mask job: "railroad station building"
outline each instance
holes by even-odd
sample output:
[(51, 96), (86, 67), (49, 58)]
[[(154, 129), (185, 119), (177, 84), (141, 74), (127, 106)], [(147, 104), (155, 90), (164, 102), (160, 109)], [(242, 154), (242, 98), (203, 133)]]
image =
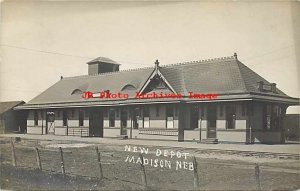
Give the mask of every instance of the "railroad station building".
[[(100, 57), (87, 63), (88, 67), (88, 75), (61, 78), (58, 82), (24, 105), (17, 106), (15, 110), (22, 110), (27, 112), (27, 134), (48, 134), (73, 136), (106, 137), (126, 137), (135, 139), (154, 139), (184, 141), (201, 141), (210, 143), (225, 142), (252, 143), (258, 142), (263, 143), (285, 143), (283, 123), (287, 108), (292, 105), (299, 105), (299, 99), (290, 97), (277, 88), (275, 83), (270, 83), (238, 60), (237, 55), (233, 56), (167, 65), (160, 65), (158, 60), (153, 67), (119, 71), (120, 64), (108, 58)], [(143, 94), (160, 95), (181, 95), (177, 97), (146, 97), (142, 99), (135, 97)], [(116, 94), (128, 95), (128, 97), (101, 97), (101, 92), (105, 92), (107, 95)], [(204, 97), (190, 97), (191, 93), (198, 93)], [(87, 92), (94, 96), (85, 97)]]

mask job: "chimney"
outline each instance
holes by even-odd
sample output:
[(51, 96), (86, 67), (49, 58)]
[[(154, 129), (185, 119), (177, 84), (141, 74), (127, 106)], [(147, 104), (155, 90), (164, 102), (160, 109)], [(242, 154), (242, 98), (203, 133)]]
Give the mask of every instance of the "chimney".
[(95, 75), (103, 73), (111, 72), (115, 72), (119, 71), (119, 68), (120, 64), (108, 58), (103, 57), (99, 57), (87, 63), (88, 65), (88, 75)]
[(277, 93), (276, 88), (276, 83), (271, 83), (270, 86), (271, 86), (271, 90), (273, 93)]

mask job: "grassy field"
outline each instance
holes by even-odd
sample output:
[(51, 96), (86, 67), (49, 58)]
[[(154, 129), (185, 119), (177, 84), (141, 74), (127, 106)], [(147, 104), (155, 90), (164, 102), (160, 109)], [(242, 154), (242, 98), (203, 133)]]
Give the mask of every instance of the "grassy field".
[[(38, 141), (24, 140), (15, 143), (15, 148), (17, 160), (17, 168), (11, 166), (12, 161), (10, 140), (6, 138), (1, 138), (1, 188), (5, 189), (38, 190), (44, 189), (49, 190), (136, 190), (143, 189), (141, 164), (125, 161), (128, 156), (134, 156), (136, 163), (140, 153), (137, 153), (125, 151), (125, 146), (107, 145), (106, 144), (96, 145), (54, 141)], [(217, 156), (209, 158), (196, 155), (200, 185), (199, 190), (256, 190), (256, 184), (254, 167), (255, 165), (252, 160), (234, 160), (227, 156), (228, 160), (220, 159)], [(194, 172), (188, 169), (183, 169), (183, 163), (181, 169), (176, 169), (176, 161), (186, 162), (187, 166), (192, 162), (194, 153), (189, 152), (185, 160), (182, 154), (181, 158), (177, 158), (176, 154), (171, 158), (170, 154), (172, 150), (168, 148), (168, 155), (163, 156), (163, 152), (164, 148), (158, 147), (145, 147), (149, 150), (147, 154), (143, 154), (144, 158), (149, 159), (148, 163), (145, 168), (148, 185), (148, 189), (153, 190), (194, 190)], [(299, 177), (299, 161), (283, 159), (275, 163), (262, 158), (263, 162), (260, 163), (261, 169), (261, 185), (263, 190), (293, 190), (300, 188)], [(61, 171), (60, 154), (58, 148), (60, 145), (63, 149), (64, 160), (66, 175), (66, 179), (62, 178)], [(103, 168), (104, 179), (99, 180), (100, 173), (95, 146), (98, 146), (101, 156), (101, 161)], [(37, 170), (36, 156), (34, 147), (39, 147), (43, 171)], [(150, 165), (150, 159), (166, 160), (171, 163), (171, 168), (163, 162), (161, 168), (159, 163)], [(162, 150), (162, 155), (156, 156), (157, 149)], [(188, 150), (177, 150), (173, 153), (179, 151), (182, 153)]]

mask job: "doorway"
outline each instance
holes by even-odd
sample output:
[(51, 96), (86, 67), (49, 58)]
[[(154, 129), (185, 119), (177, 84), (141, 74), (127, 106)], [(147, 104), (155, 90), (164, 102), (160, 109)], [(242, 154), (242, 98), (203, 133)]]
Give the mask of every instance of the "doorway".
[(103, 110), (99, 108), (91, 108), (89, 114), (89, 136), (99, 137), (103, 137)]
[(192, 105), (190, 109), (190, 127), (191, 129), (195, 129), (198, 128), (198, 122), (199, 112), (198, 105), (194, 104), (196, 105)]
[(127, 122), (128, 114), (127, 109), (123, 108), (122, 110), (121, 108), (121, 130), (120, 134), (123, 135), (127, 135)]
[(235, 129), (235, 125), (236, 113), (236, 107), (233, 105), (230, 105), (226, 106), (226, 129)]
[(207, 106), (207, 138), (217, 138), (216, 126), (217, 112), (217, 108), (215, 104), (212, 104)]
[(55, 125), (54, 121), (55, 123), (55, 113), (52, 111), (47, 111), (46, 114), (46, 134), (54, 134), (55, 132), (55, 128), (54, 123)]

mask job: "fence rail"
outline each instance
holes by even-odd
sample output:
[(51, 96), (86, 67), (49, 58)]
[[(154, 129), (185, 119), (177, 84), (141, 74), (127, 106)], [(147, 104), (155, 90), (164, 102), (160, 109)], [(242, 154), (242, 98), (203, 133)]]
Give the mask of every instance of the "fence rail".
[(139, 134), (150, 135), (155, 135), (170, 136), (178, 136), (178, 131), (176, 128), (175, 130), (171, 129), (139, 129)]

